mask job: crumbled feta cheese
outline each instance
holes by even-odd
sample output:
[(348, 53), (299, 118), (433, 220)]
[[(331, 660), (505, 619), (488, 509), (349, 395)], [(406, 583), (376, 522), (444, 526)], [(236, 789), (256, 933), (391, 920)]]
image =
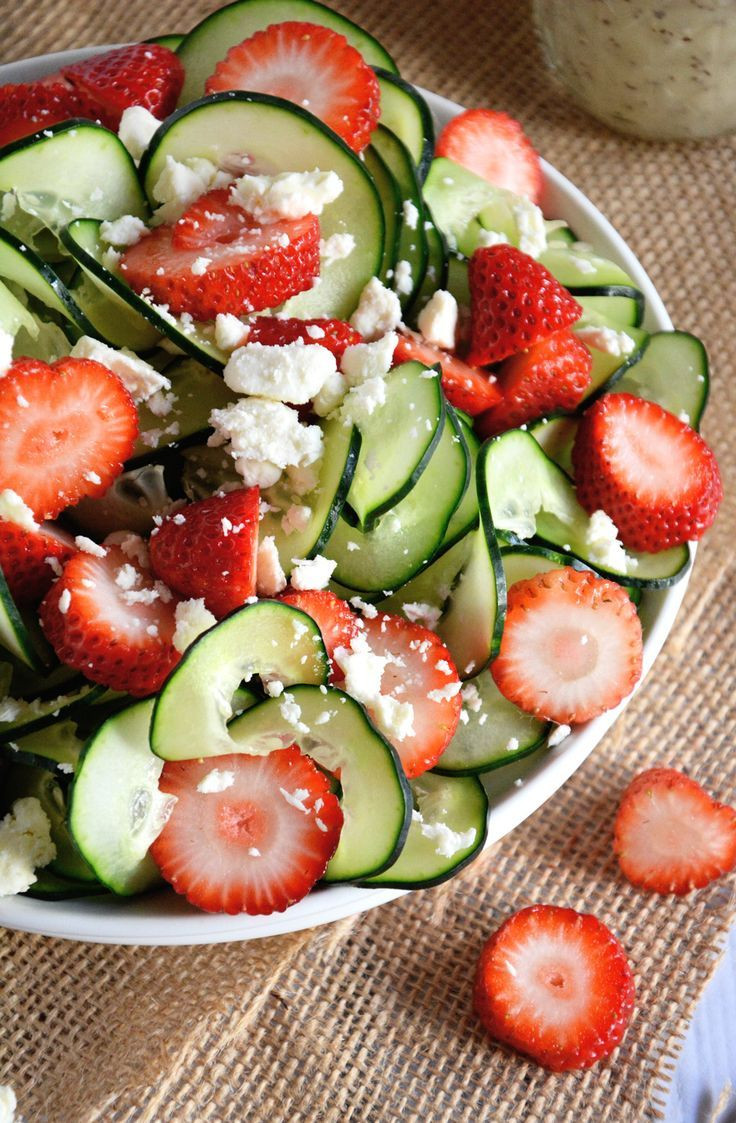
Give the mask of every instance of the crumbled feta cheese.
[(523, 252), (535, 258), (539, 257), (547, 247), (547, 233), (543, 215), (541, 209), (529, 200), (524, 198), (519, 198), (512, 208), (518, 231), (518, 248)]
[(340, 409), (340, 416), (344, 424), (361, 426), (386, 400), (386, 383), (382, 377), (371, 377), (361, 384), (350, 389)]
[(550, 747), (555, 747), (563, 741), (570, 735), (571, 731), (570, 725), (564, 724), (560, 724), (552, 730), (547, 739), (547, 745)]
[(326, 348), (315, 343), (306, 345), (300, 340), (280, 346), (264, 345), (257, 342), (245, 344), (234, 351), (224, 369), (224, 380), (227, 386), (238, 393), (253, 395), (275, 401), (303, 405), (318, 394), (325, 382), (336, 370), (335, 356)]
[(470, 847), (476, 839), (476, 829), (471, 827), (466, 832), (456, 832), (442, 822), (425, 822), (420, 815), (420, 829), (423, 836), (428, 839), (437, 843), (436, 853), (440, 856), (450, 859), (460, 852)]
[(293, 533), (305, 530), (309, 523), (311, 516), (311, 507), (304, 505), (291, 505), (285, 512), (282, 518), (281, 528), (284, 534), (288, 536)]
[(279, 698), (284, 692), (284, 684), (280, 680), (274, 679), (264, 681), (264, 689), (269, 696), (273, 698)]
[(171, 389), (170, 379), (126, 348), (117, 349), (88, 336), (82, 336), (71, 349), (71, 356), (97, 361), (113, 372), (121, 381), (137, 404), (143, 402), (159, 391)]
[(125, 556), (134, 561), (144, 569), (149, 568), (149, 557), (147, 543), (138, 535), (128, 531), (117, 531), (107, 535), (103, 545), (114, 545), (119, 547)]
[(0, 378), (4, 377), (8, 370), (12, 362), (12, 358), (14, 339), (13, 335), (0, 328)]
[(232, 182), (232, 178), (220, 170), (211, 161), (200, 158), (192, 158), (182, 162), (176, 160), (171, 155), (167, 155), (164, 169), (152, 189), (153, 198), (162, 205), (156, 210), (155, 217), (157, 221), (169, 224), (176, 222), (192, 202), (211, 188), (221, 187)]
[(448, 291), (439, 289), (435, 291), (419, 314), (417, 324), (420, 332), (428, 342), (451, 352), (455, 349), (458, 317), (458, 306), (455, 297)]
[(69, 589), (65, 587), (62, 591), (57, 602), (59, 611), (62, 615), (66, 615), (71, 604), (71, 594)]
[(378, 611), (375, 605), (365, 601), (359, 596), (356, 595), (350, 599), (350, 604), (361, 612), (367, 619), (374, 619), (378, 616)]
[(392, 368), (394, 351), (399, 340), (396, 332), (390, 331), (373, 342), (350, 345), (346, 347), (340, 362), (340, 367), (350, 387), (357, 386), (373, 378), (383, 378)]
[(414, 721), (415, 714), (413, 705), (408, 702), (402, 702), (389, 694), (380, 694), (374, 701), (372, 706), (374, 719), (382, 732), (391, 740), (402, 741), (415, 734)]
[(608, 514), (602, 510), (596, 510), (589, 518), (585, 536), (585, 543), (589, 551), (589, 560), (592, 564), (620, 572), (625, 572), (633, 559), (628, 558), (624, 548), (618, 537), (618, 530)]
[(520, 741), (515, 737), (511, 737), (507, 742), (505, 747), (506, 751), (511, 752), (515, 752), (519, 747)]
[(458, 680), (446, 684), (444, 687), (434, 689), (428, 692), (427, 696), (429, 700), (439, 703), (450, 700), (459, 693), (462, 687), (462, 683)]
[(309, 809), (304, 802), (309, 796), (309, 790), (297, 788), (295, 792), (291, 793), (282, 787), (279, 788), (280, 793), (287, 803), (304, 813), (308, 813)]
[(28, 531), (34, 531), (39, 529), (39, 525), (36, 521), (32, 511), (14, 490), (7, 488), (0, 492), (0, 519), (10, 522)]
[(242, 399), (223, 409), (211, 411), (209, 422), (216, 431), (207, 443), (214, 447), (230, 440), (229, 452), (235, 462), (236, 469), (248, 485), (272, 486), (278, 479), (286, 466), (302, 467), (318, 460), (322, 451), (322, 431), (317, 425), (302, 425), (296, 411), (283, 403), (254, 398)]
[(477, 246), (484, 248), (509, 243), (509, 238), (502, 232), (481, 228), (478, 233), (477, 238)]
[(314, 396), (312, 404), (315, 414), (320, 417), (326, 417), (341, 405), (349, 389), (346, 379), (339, 371), (335, 370), (327, 378), (318, 393)]
[(64, 571), (57, 557), (50, 556), (44, 558), (44, 562), (49, 566), (56, 577), (60, 577)]
[(193, 598), (178, 602), (175, 609), (175, 617), (176, 625), (172, 639), (172, 643), (176, 650), (183, 654), (198, 637), (217, 623), (216, 617), (206, 608), (204, 598)]
[(248, 327), (237, 317), (230, 313), (220, 313), (216, 316), (215, 325), (215, 343), (221, 350), (229, 352), (234, 350), (242, 345), (247, 337)]
[(201, 276), (205, 274), (208, 268), (211, 263), (212, 259), (204, 256), (198, 256), (191, 266), (191, 273), (196, 276)]
[(589, 259), (578, 254), (570, 253), (568, 257), (568, 262), (572, 265), (582, 274), (594, 274), (596, 271), (596, 265)]
[(295, 466), (291, 465), (286, 467), (286, 474), (291, 492), (296, 496), (301, 497), (310, 493), (319, 485), (319, 473), (313, 465)]
[(226, 790), (232, 786), (235, 781), (235, 775), (233, 771), (225, 770), (214, 768), (205, 775), (197, 785), (197, 791), (204, 794), (219, 793)]
[(123, 112), (118, 129), (118, 137), (126, 148), (135, 162), (139, 162), (161, 122), (143, 106), (135, 105), (126, 108)]
[(293, 588), (300, 591), (309, 590), (319, 590), (325, 588), (329, 583), (337, 563), (318, 554), (312, 559), (292, 559), (293, 568), (290, 575), (290, 580)]
[(383, 285), (377, 277), (373, 277), (362, 290), (358, 305), (350, 319), (350, 323), (363, 337), (366, 341), (375, 341), (388, 332), (395, 330), (401, 322), (401, 305), (397, 295)]
[(74, 540), (76, 546), (78, 550), (99, 558), (105, 557), (107, 552), (106, 549), (84, 535), (77, 535)]
[(319, 324), (314, 323), (308, 324), (305, 330), (308, 337), (316, 341), (325, 338), (326, 332)]
[(409, 229), (414, 230), (417, 228), (419, 213), (417, 206), (409, 199), (404, 200), (402, 210), (404, 222)]
[(471, 682), (466, 682), (461, 689), (461, 694), (463, 703), (470, 711), (475, 713), (479, 712), (482, 706), (482, 698), (476, 685)]
[(118, 251), (111, 247), (108, 247), (103, 253), (101, 258), (102, 264), (109, 272), (115, 273), (117, 270), (123, 255)]
[(605, 352), (614, 356), (619, 357), (629, 354), (636, 346), (635, 342), (624, 330), (618, 331), (608, 326), (596, 325), (586, 325), (575, 329), (575, 333), (586, 345)]
[(113, 246), (130, 246), (136, 244), (147, 231), (147, 226), (140, 218), (130, 215), (124, 215), (119, 218), (111, 221), (102, 221), (99, 231), (101, 240)]
[(321, 215), (324, 208), (338, 198), (343, 190), (342, 181), (334, 171), (323, 172), (316, 169), (310, 172), (285, 172), (274, 175), (244, 175), (232, 186), (231, 199), (261, 222), (273, 222), (283, 218), (296, 219), (310, 214)]
[(101, 483), (101, 478), (98, 473), (92, 470), (88, 470), (83, 473), (83, 478), (87, 481), (98, 487)]
[(131, 565), (126, 563), (117, 570), (114, 581), (118, 588), (124, 591), (128, 591), (133, 589), (141, 583), (142, 577), (140, 573)]
[(284, 693), (279, 708), (280, 713), (284, 720), (298, 732), (305, 733), (309, 733), (309, 728), (301, 719), (302, 710), (292, 695), (288, 693)]
[(319, 248), (319, 253), (325, 269), (337, 261), (346, 259), (354, 250), (356, 243), (352, 234), (346, 233), (336, 233), (325, 239), (320, 239)]
[(394, 288), (396, 292), (402, 295), (408, 295), (412, 292), (413, 286), (413, 278), (411, 264), (405, 260), (399, 260), (395, 266), (394, 277)]
[(51, 838), (51, 825), (38, 799), (31, 797), (15, 800), (11, 809), (0, 822), (0, 896), (8, 896), (26, 891), (36, 880), (35, 870), (48, 864), (56, 855), (56, 848)]
[(442, 614), (441, 610), (434, 606), (421, 602), (409, 603), (402, 604), (402, 610), (406, 618), (411, 622), (419, 623), (430, 630), (434, 630)]
[(390, 738), (401, 740), (414, 734), (414, 709), (411, 703), (401, 702), (390, 694), (381, 694), (381, 682), (384, 670), (391, 659), (372, 652), (364, 635), (360, 633), (352, 639), (350, 648), (338, 647), (334, 654), (334, 660), (345, 675), (345, 691), (369, 709), (378, 727)]
[(257, 556), (257, 592), (259, 597), (271, 597), (282, 591), (287, 583), (286, 576), (281, 565), (273, 536), (266, 536), (259, 544)]

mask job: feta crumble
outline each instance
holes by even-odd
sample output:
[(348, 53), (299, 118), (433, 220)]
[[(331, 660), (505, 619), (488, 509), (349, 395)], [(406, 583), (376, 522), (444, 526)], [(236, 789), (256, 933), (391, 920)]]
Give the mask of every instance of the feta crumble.
[(155, 213), (155, 221), (163, 223), (172, 224), (178, 220), (191, 203), (211, 188), (216, 188), (229, 185), (233, 178), (221, 170), (209, 160), (201, 158), (191, 158), (182, 162), (167, 154), (164, 169), (152, 189), (153, 199), (160, 204)]
[(99, 231), (101, 240), (113, 246), (131, 246), (137, 243), (147, 231), (147, 227), (143, 220), (133, 215), (124, 215), (119, 218), (111, 221), (106, 220), (101, 223)]
[(320, 417), (326, 417), (341, 405), (349, 389), (346, 379), (338, 370), (330, 374), (317, 394), (313, 398), (312, 407), (316, 415)]
[(139, 162), (161, 122), (143, 106), (135, 105), (127, 107), (123, 112), (118, 129), (118, 137), (126, 148), (135, 162)]
[(340, 414), (343, 424), (361, 426), (386, 400), (386, 383), (382, 377), (372, 377), (360, 384), (351, 388), (347, 394), (340, 409)]
[(381, 693), (381, 683), (384, 670), (391, 659), (372, 652), (364, 634), (359, 633), (352, 640), (350, 648), (338, 647), (334, 654), (334, 660), (345, 675), (345, 691), (369, 709), (377, 725), (386, 736), (400, 741), (414, 734), (414, 708), (411, 703), (401, 702), (391, 695)]
[(230, 313), (220, 313), (216, 315), (215, 326), (215, 342), (218, 348), (224, 351), (230, 352), (243, 345), (248, 333), (248, 328), (238, 317)]
[(442, 687), (429, 691), (427, 696), (429, 700), (439, 703), (450, 700), (460, 692), (462, 688), (462, 683), (458, 680), (449, 683)]
[(445, 350), (451, 351), (455, 350), (458, 315), (458, 305), (454, 296), (446, 290), (436, 290), (419, 314), (417, 324), (419, 331), (427, 341)]
[(281, 565), (273, 536), (267, 536), (260, 541), (257, 554), (257, 593), (259, 597), (271, 597), (282, 591), (287, 583), (286, 576)]
[(342, 181), (334, 171), (323, 172), (317, 169), (309, 172), (283, 172), (272, 176), (246, 174), (236, 181), (231, 190), (231, 200), (241, 206), (261, 222), (273, 222), (282, 218), (297, 219), (310, 214), (321, 215), (325, 207), (337, 199), (343, 190)]
[(413, 277), (411, 265), (407, 260), (399, 260), (395, 266), (394, 277), (394, 288), (397, 293), (403, 295), (408, 295), (412, 292), (413, 286)]
[(12, 362), (14, 339), (13, 335), (0, 328), (0, 378), (5, 376)]
[(412, 230), (416, 230), (419, 217), (419, 210), (410, 198), (403, 201), (402, 212), (404, 221), (407, 227)]
[(322, 451), (322, 432), (318, 425), (302, 425), (296, 411), (283, 403), (254, 398), (240, 400), (225, 408), (212, 411), (208, 422), (216, 430), (207, 443), (212, 447), (230, 441), (228, 450), (235, 463), (235, 467), (247, 485), (271, 486), (280, 478), (282, 470), (289, 466), (299, 467), (308, 465), (319, 459)]
[(502, 232), (481, 228), (478, 233), (477, 238), (477, 246), (484, 248), (504, 244), (509, 244), (509, 238)]
[(319, 254), (325, 269), (337, 261), (346, 259), (353, 251), (356, 244), (354, 236), (348, 233), (336, 233), (325, 239), (320, 239), (319, 246)]
[(39, 800), (32, 796), (15, 800), (11, 809), (0, 822), (0, 896), (9, 896), (26, 891), (36, 880), (35, 870), (45, 866), (56, 857), (56, 848), (51, 838), (51, 825)]
[(204, 794), (217, 793), (224, 791), (233, 786), (235, 779), (235, 775), (233, 771), (225, 770), (214, 768), (205, 775), (197, 785), (197, 791)]
[(176, 624), (171, 643), (180, 654), (187, 650), (198, 637), (217, 623), (216, 617), (206, 608), (204, 598), (194, 598), (178, 602), (175, 609), (175, 620)]
[(476, 828), (470, 828), (464, 832), (456, 832), (442, 822), (425, 822), (420, 813), (415, 811), (412, 815), (413, 822), (419, 822), (421, 834), (430, 841), (436, 842), (436, 852), (439, 856), (451, 859), (458, 853), (470, 847), (476, 839)]
[(292, 504), (284, 513), (282, 518), (281, 527), (284, 534), (288, 536), (295, 532), (300, 532), (306, 529), (309, 523), (311, 516), (311, 507), (304, 505), (298, 505)]
[(362, 290), (358, 305), (350, 319), (351, 325), (369, 342), (377, 340), (388, 332), (395, 330), (401, 322), (401, 306), (397, 294), (384, 286), (377, 277), (373, 277)]
[(618, 537), (618, 530), (609, 515), (600, 508), (590, 515), (585, 535), (585, 543), (589, 551), (589, 559), (593, 564), (622, 573), (632, 566), (634, 559), (629, 558), (623, 546)]
[(61, 593), (58, 600), (58, 610), (63, 615), (67, 614), (71, 604), (71, 594), (69, 588), (64, 588)]
[(555, 747), (563, 741), (571, 734), (571, 726), (566, 724), (562, 724), (557, 726), (552, 730), (547, 739), (547, 745), (550, 747)]
[(518, 233), (518, 249), (536, 259), (547, 249), (547, 233), (543, 215), (541, 209), (529, 200), (520, 198), (512, 207), (513, 216), (516, 222)]
[(127, 348), (116, 349), (88, 336), (82, 336), (71, 349), (71, 356), (98, 361), (118, 377), (130, 394), (136, 404), (143, 402), (159, 391), (172, 389), (170, 380)]
[(312, 559), (292, 559), (293, 568), (290, 575), (290, 580), (293, 588), (300, 591), (324, 589), (329, 583), (337, 563), (318, 554)]
[(39, 525), (36, 521), (32, 511), (14, 490), (7, 488), (0, 491), (0, 519), (10, 522), (27, 531), (35, 531), (39, 529)]
[(434, 630), (442, 614), (440, 609), (427, 603), (421, 602), (407, 602), (402, 605), (402, 610), (407, 620), (413, 623), (419, 623), (430, 630)]
[(107, 553), (106, 549), (84, 535), (77, 535), (74, 540), (75, 544), (78, 550), (99, 558), (105, 557)]
[(398, 341), (397, 332), (389, 331), (373, 342), (350, 345), (346, 347), (340, 362), (340, 367), (349, 386), (356, 386), (376, 377), (383, 378), (392, 369), (394, 352)]
[(302, 405), (311, 400), (321, 389), (327, 380), (336, 370), (336, 359), (330, 350), (318, 344), (305, 344), (300, 340), (280, 346), (265, 345), (257, 342), (244, 344), (234, 351), (224, 369), (224, 381), (228, 387), (238, 393), (252, 395), (279, 402)]
[(309, 793), (308, 789), (297, 789), (292, 793), (281, 787), (279, 789), (280, 793), (287, 803), (303, 813), (309, 813), (309, 809), (304, 801), (309, 797)]
[(575, 334), (587, 345), (617, 357), (625, 356), (635, 349), (636, 343), (624, 330), (618, 331), (608, 326), (590, 325), (575, 328)]

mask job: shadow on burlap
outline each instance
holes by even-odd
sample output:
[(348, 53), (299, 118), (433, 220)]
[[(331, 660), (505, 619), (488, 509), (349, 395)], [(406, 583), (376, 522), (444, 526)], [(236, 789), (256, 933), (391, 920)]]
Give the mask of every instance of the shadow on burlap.
[[(677, 326), (700, 334), (712, 355), (713, 401), (703, 431), (719, 452), (728, 494), (717, 526), (703, 545), (678, 623), (646, 684), (591, 759), (545, 807), (451, 883), (324, 930), (254, 943), (190, 949), (114, 948), (74, 944), (6, 932), (0, 940), (2, 1053), (0, 1080), (14, 1082), (27, 1123), (238, 1123), (242, 1121), (449, 1120), (621, 1121), (657, 1118), (688, 1017), (716, 963), (724, 934), (734, 915), (733, 879), (678, 902), (640, 894), (621, 881), (611, 854), (611, 826), (619, 793), (633, 772), (656, 761), (684, 768), (726, 801), (735, 798), (734, 711), (730, 693), (734, 662), (733, 558), (736, 392), (729, 364), (736, 349), (732, 170), (736, 162), (734, 137), (695, 146), (647, 144), (619, 138), (564, 104), (547, 81), (529, 31), (527, 3), (395, 4), (344, 0), (338, 8), (370, 28), (401, 62), (404, 76), (466, 104), (492, 104), (522, 118), (539, 149), (579, 185), (616, 225), (649, 270)], [(470, 981), (478, 949), (487, 933), (510, 911), (539, 900), (591, 910), (615, 930), (629, 951), (638, 979), (638, 1011), (627, 1037), (610, 1062), (586, 1073), (552, 1076), (486, 1042), (470, 1010)], [(163, 0), (154, 10), (143, 0), (111, 3), (6, 1), (0, 4), (4, 32), (3, 61), (85, 43), (114, 42), (186, 28), (216, 4)]]

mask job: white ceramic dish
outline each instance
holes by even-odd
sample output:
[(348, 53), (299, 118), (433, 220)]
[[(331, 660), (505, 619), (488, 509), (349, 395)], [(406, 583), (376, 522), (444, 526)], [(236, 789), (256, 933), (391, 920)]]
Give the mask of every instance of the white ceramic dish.
[[(0, 923), (6, 927), (58, 937), (97, 942), (156, 945), (200, 944), (269, 937), (332, 922), (387, 903), (405, 891), (393, 889), (363, 889), (346, 885), (319, 888), (284, 913), (260, 917), (215, 915), (197, 911), (170, 890), (127, 901), (108, 897), (52, 902), (17, 897), (0, 900)], [(491, 804), (488, 845), (504, 837), (550, 798), (591, 753), (626, 703), (583, 726), (554, 749), (543, 749), (513, 766), (490, 773), (487, 785)], [(650, 279), (616, 230), (574, 185), (545, 161), (544, 211), (550, 217), (563, 217), (582, 239), (590, 242), (625, 269), (646, 296), (645, 326), (650, 330), (671, 330), (671, 321)], [(645, 630), (643, 675), (649, 671), (675, 619), (687, 585), (686, 578), (670, 589), (649, 593), (643, 598), (641, 611)], [(0, 67), (0, 83), (27, 81), (105, 48), (98, 48), (49, 55)], [(462, 110), (459, 105), (426, 91), (427, 99), (439, 127)]]

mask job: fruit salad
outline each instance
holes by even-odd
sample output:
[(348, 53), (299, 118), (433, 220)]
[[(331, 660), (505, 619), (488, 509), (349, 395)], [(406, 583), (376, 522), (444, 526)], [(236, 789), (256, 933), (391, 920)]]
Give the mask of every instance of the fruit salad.
[[(484, 107), (461, 113), (437, 135), (426, 102), (373, 37), (321, 4), (238, 0), (178, 36), (101, 53), (35, 82), (2, 87), (0, 121), (0, 892), (50, 900), (106, 893), (129, 896), (167, 884), (201, 910), (255, 915), (285, 910), (322, 882), (421, 888), (448, 879), (480, 852), (487, 834), (486, 774), (565, 738), (572, 728), (618, 705), (638, 683), (642, 665), (641, 598), (682, 578), (690, 566), (690, 544), (711, 526), (722, 494), (717, 463), (697, 430), (709, 390), (706, 351), (692, 334), (644, 329), (644, 298), (625, 271), (543, 209), (541, 160), (518, 122)], [(591, 922), (579, 935), (619, 963), (619, 947)], [(618, 1041), (631, 1009), (628, 980), (605, 1049)], [(485, 1011), (493, 948), (479, 975), (478, 1001)], [(498, 934), (494, 947), (523, 938), (519, 924)]]

